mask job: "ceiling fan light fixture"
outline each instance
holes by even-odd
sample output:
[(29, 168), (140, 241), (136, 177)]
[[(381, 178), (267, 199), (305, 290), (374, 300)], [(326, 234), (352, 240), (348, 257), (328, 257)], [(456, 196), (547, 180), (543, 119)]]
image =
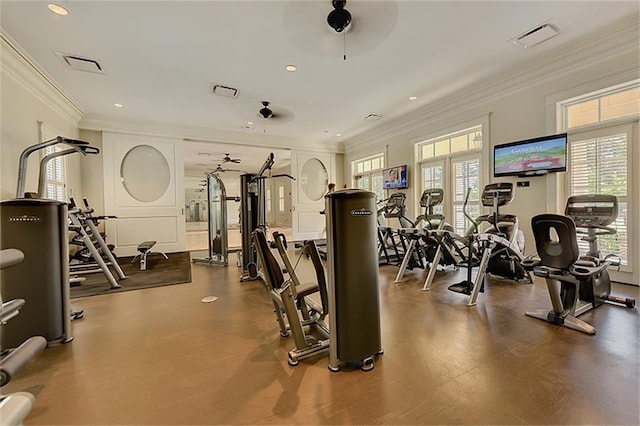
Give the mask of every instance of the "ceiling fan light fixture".
[(269, 101), (264, 101), (262, 102), (263, 108), (259, 109), (259, 114), (265, 119), (269, 118), (273, 115), (273, 111), (269, 108), (268, 107), (270, 103)]
[(327, 17), (327, 22), (331, 28), (333, 28), (336, 32), (341, 33), (351, 24), (352, 17), (349, 11), (344, 8), (347, 0), (333, 0), (332, 3), (334, 10), (331, 11)]

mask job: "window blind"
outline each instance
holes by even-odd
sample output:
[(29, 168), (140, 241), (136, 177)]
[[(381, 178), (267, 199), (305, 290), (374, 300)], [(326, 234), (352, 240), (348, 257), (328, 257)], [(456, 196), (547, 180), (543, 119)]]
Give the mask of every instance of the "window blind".
[(480, 156), (470, 159), (452, 160), (453, 174), (452, 178), (453, 184), (454, 230), (459, 234), (463, 234), (471, 226), (471, 222), (464, 216), (464, 202), (467, 192), (467, 188), (471, 188), (467, 210), (468, 214), (472, 217), (477, 217), (480, 212), (479, 190), (481, 178), (480, 173)]
[[(43, 197), (60, 201), (65, 201), (64, 182), (64, 166), (63, 157), (57, 157), (47, 163), (45, 177), (45, 194), (41, 194)], [(45, 147), (44, 155), (46, 156), (58, 151), (60, 150), (53, 146)]]
[[(618, 219), (611, 226), (617, 230), (617, 235), (599, 237), (598, 242), (601, 253), (612, 253), (621, 257), (623, 266), (628, 264), (628, 202), (627, 198), (628, 184), (627, 155), (627, 134), (623, 133), (599, 138), (591, 138), (570, 143), (570, 195), (597, 194), (617, 195), (619, 207)], [(579, 239), (578, 243), (581, 251), (586, 252), (589, 244)]]

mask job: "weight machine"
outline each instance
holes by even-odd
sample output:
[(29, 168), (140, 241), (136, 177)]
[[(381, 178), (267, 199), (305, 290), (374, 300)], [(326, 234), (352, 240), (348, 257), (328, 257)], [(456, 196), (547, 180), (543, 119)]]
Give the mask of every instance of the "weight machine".
[(228, 239), (227, 201), (241, 201), (236, 197), (227, 197), (225, 186), (221, 178), (216, 173), (211, 172), (206, 174), (207, 197), (209, 209), (208, 216), (208, 256), (204, 258), (194, 258), (192, 263), (205, 263), (223, 266), (228, 266), (228, 256), (229, 252)]
[(109, 268), (110, 266), (115, 270), (119, 280), (127, 279), (126, 275), (118, 263), (116, 258), (97, 227), (97, 221), (109, 218), (115, 218), (115, 216), (92, 216), (94, 210), (89, 207), (88, 201), (84, 198), (85, 209), (81, 209), (75, 202), (74, 198), (70, 198), (68, 217), (70, 222), (69, 229), (76, 232), (78, 238), (89, 252), (93, 262), (78, 262), (70, 264), (68, 269), (75, 274), (81, 274), (102, 271), (110, 285), (110, 289), (117, 289), (121, 287)]
[[(249, 173), (241, 175), (241, 222), (242, 244), (242, 262), (243, 274), (240, 279), (241, 282), (259, 279), (258, 257), (252, 237), (252, 232), (259, 228), (266, 231), (267, 227), (266, 220), (266, 203), (265, 186), (264, 182), (268, 177), (265, 173), (272, 168), (275, 162), (273, 153), (270, 153), (260, 170), (255, 174)], [(269, 177), (286, 177), (295, 180), (293, 176), (286, 174), (277, 174)]]

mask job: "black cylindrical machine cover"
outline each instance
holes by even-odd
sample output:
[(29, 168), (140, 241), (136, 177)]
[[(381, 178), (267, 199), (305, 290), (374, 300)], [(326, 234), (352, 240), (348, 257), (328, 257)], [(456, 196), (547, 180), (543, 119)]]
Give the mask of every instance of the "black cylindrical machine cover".
[(334, 192), (326, 195), (327, 231), (330, 311), (335, 317), (335, 324), (332, 320), (331, 336), (336, 338), (329, 344), (334, 345), (338, 360), (345, 362), (359, 361), (381, 352), (380, 310), (378, 272), (376, 205), (375, 194), (365, 190), (349, 189)]
[(14, 199), (0, 202), (0, 214), (1, 226), (0, 249), (13, 248), (21, 250), (24, 254), (24, 261), (19, 264), (0, 271), (1, 292), (3, 300), (24, 299), (25, 303), (19, 314), (2, 327), (0, 346), (4, 349), (15, 348), (31, 336), (42, 336), (51, 344), (69, 340), (68, 317), (68, 257), (67, 208), (66, 203), (51, 200), (35, 199)]

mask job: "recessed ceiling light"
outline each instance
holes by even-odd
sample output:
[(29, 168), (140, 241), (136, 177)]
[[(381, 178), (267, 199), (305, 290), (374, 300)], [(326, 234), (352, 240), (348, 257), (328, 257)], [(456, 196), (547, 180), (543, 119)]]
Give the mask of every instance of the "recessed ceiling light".
[(297, 69), (298, 68), (294, 65), (288, 65), (284, 68), (288, 71), (291, 72), (295, 72)]
[(254, 123), (250, 121), (249, 122), (248, 120), (247, 125), (252, 126)]
[(49, 3), (48, 6), (49, 10), (53, 11), (52, 12), (62, 16), (64, 16), (68, 15), (68, 11), (63, 7), (59, 5), (53, 3)]
[(342, 136), (342, 134), (340, 133), (336, 133), (337, 138), (338, 137)]
[(409, 99), (411, 101), (417, 100), (419, 98), (416, 96), (410, 96)]
[(119, 103), (115, 103), (114, 106), (114, 107), (119, 108), (123, 108), (124, 106), (124, 105)]

